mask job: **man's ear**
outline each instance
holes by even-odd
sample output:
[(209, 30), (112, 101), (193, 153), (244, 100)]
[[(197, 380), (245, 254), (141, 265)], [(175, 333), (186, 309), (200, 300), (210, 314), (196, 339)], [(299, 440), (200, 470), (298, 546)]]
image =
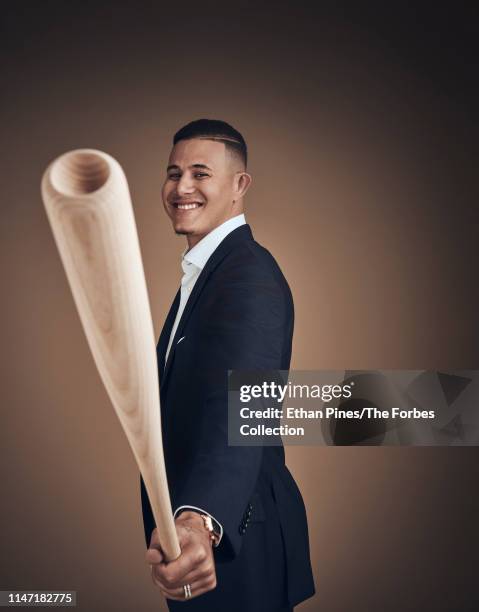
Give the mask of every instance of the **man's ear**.
[(251, 185), (252, 179), (251, 175), (245, 172), (239, 172), (235, 174), (234, 189), (234, 200), (237, 201), (242, 198), (243, 198), (246, 193)]

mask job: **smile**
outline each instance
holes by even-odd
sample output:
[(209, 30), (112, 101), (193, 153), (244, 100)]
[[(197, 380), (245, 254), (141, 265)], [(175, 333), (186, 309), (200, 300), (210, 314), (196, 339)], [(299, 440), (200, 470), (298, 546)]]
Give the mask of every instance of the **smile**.
[(176, 208), (180, 210), (191, 210), (199, 208), (203, 204), (199, 202), (184, 203), (178, 202), (174, 202), (173, 205)]

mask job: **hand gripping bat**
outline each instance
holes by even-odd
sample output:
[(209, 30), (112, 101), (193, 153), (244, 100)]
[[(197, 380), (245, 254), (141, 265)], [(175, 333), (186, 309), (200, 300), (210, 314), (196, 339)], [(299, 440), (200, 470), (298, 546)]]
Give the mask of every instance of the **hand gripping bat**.
[(44, 173), (41, 188), (47, 214), (86, 336), (98, 370), (126, 435), (143, 477), (158, 530), (161, 547), (167, 560), (176, 559), (180, 553), (172, 512), (163, 455), (158, 375), (153, 327), (136, 226), (126, 179), (120, 164), (109, 155), (93, 149), (79, 149), (64, 154), (52, 162)]

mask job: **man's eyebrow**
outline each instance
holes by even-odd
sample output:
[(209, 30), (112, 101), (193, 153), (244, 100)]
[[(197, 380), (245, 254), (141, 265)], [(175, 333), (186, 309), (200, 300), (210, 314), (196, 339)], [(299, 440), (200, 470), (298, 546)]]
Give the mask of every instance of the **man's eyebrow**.
[(205, 164), (197, 163), (198, 164), (194, 164), (191, 166), (189, 167), (199, 168), (211, 170), (213, 170)]
[[(189, 166), (189, 168), (196, 168), (207, 169), (211, 171), (213, 170), (208, 166), (205, 164), (197, 163)], [(180, 169), (178, 165), (169, 165), (167, 168), (167, 172), (173, 169)]]

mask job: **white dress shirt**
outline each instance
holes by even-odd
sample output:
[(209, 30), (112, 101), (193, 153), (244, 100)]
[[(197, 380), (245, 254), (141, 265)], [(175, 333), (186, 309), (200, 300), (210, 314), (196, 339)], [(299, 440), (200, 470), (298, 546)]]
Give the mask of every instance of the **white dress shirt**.
[[(208, 260), (225, 237), (235, 229), (246, 223), (244, 214), (240, 214), (228, 220), (213, 230), (201, 240), (190, 250), (186, 249), (182, 254), (182, 258), (181, 265), (184, 273), (181, 282), (181, 287), (180, 302), (170, 336), (165, 358), (165, 364), (166, 364), (173, 340), (180, 320), (191, 292), (201, 272), (205, 266)], [(183, 505), (176, 509), (174, 513), (175, 518), (180, 511), (188, 509), (195, 510), (209, 516), (216, 523), (220, 532), (217, 546), (220, 542), (223, 534), (223, 527), (217, 520), (206, 511), (200, 508), (189, 505)], [(178, 345), (184, 337), (177, 340)]]

